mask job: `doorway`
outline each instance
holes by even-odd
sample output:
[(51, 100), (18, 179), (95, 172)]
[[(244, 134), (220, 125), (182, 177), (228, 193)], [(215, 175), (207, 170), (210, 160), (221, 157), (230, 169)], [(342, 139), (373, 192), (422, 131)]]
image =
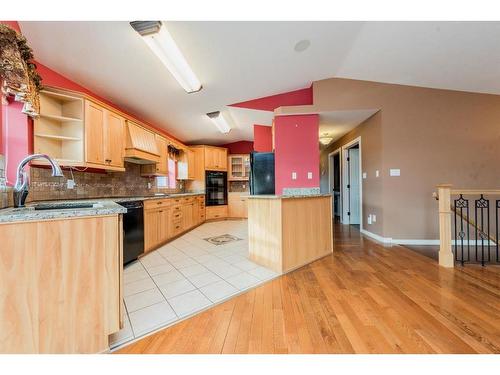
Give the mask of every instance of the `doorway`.
[(346, 182), (347, 182), (346, 191), (348, 196), (346, 200), (347, 206), (347, 215), (349, 220), (349, 224), (360, 225), (360, 171), (359, 144), (357, 144), (352, 147), (347, 149), (347, 159)]
[(342, 205), (341, 192), (341, 147), (328, 155), (329, 159), (329, 191), (332, 195), (332, 211), (333, 219), (340, 222), (341, 220)]

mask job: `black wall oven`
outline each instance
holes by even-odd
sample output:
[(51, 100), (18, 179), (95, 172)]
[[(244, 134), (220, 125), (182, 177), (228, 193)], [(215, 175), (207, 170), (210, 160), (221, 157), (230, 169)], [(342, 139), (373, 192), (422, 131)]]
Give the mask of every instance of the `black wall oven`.
[(227, 205), (227, 172), (210, 171), (206, 171), (206, 182), (205, 186), (206, 192), (206, 206)]

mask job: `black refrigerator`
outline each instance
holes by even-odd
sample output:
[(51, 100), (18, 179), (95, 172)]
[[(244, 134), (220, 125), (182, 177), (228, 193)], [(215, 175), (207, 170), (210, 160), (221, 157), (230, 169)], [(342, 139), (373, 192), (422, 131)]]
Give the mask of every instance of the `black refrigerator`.
[(250, 194), (254, 195), (275, 194), (275, 162), (274, 153), (270, 152), (252, 152), (250, 155), (250, 165), (251, 169), (250, 178)]

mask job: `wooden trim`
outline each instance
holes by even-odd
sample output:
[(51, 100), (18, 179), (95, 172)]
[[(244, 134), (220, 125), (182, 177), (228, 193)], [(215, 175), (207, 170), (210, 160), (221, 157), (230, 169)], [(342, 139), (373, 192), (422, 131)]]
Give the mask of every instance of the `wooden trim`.
[(439, 236), (440, 240), (439, 261), (439, 265), (445, 267), (450, 268), (454, 267), (454, 257), (452, 252), (451, 235), (451, 196), (450, 198), (451, 185), (438, 185), (439, 205)]
[(450, 192), (453, 195), (461, 195), (459, 194), (468, 195), (478, 195), (482, 194), (495, 195), (500, 195), (500, 190), (496, 189), (451, 189)]

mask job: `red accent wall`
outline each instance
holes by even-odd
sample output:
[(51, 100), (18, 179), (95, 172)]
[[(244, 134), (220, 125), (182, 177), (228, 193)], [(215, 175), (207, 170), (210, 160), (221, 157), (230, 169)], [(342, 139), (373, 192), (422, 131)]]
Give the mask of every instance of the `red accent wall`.
[[(319, 161), (320, 157), (318, 140), (319, 118), (318, 114), (306, 115), (282, 116), (275, 117), (275, 186), (276, 194), (283, 194), (283, 188), (295, 188), (318, 187), (320, 182), (319, 175)], [(292, 172), (296, 172), (297, 176), (296, 180), (292, 180)], [(312, 179), (307, 179), (307, 172), (312, 172)]]
[(226, 144), (219, 147), (223, 147), (228, 148), (228, 154), (248, 154), (252, 152), (254, 147), (254, 142), (250, 141), (239, 141), (227, 144)]
[(10, 101), (9, 105), (3, 106), (2, 131), (2, 138), (5, 139), (2, 152), (5, 156), (6, 174), (6, 180), (8, 185), (14, 185), (16, 178), (16, 169), (19, 162), (26, 156), (32, 152), (31, 142), (27, 142), (28, 139), (32, 139), (32, 122), (26, 115), (21, 112), (23, 105), (21, 102)]
[(271, 111), (281, 106), (308, 105), (313, 105), (313, 91), (311, 87), (274, 95), (251, 100), (233, 104), (230, 106), (252, 109)]
[(272, 126), (254, 125), (254, 150), (258, 152), (272, 152)]

